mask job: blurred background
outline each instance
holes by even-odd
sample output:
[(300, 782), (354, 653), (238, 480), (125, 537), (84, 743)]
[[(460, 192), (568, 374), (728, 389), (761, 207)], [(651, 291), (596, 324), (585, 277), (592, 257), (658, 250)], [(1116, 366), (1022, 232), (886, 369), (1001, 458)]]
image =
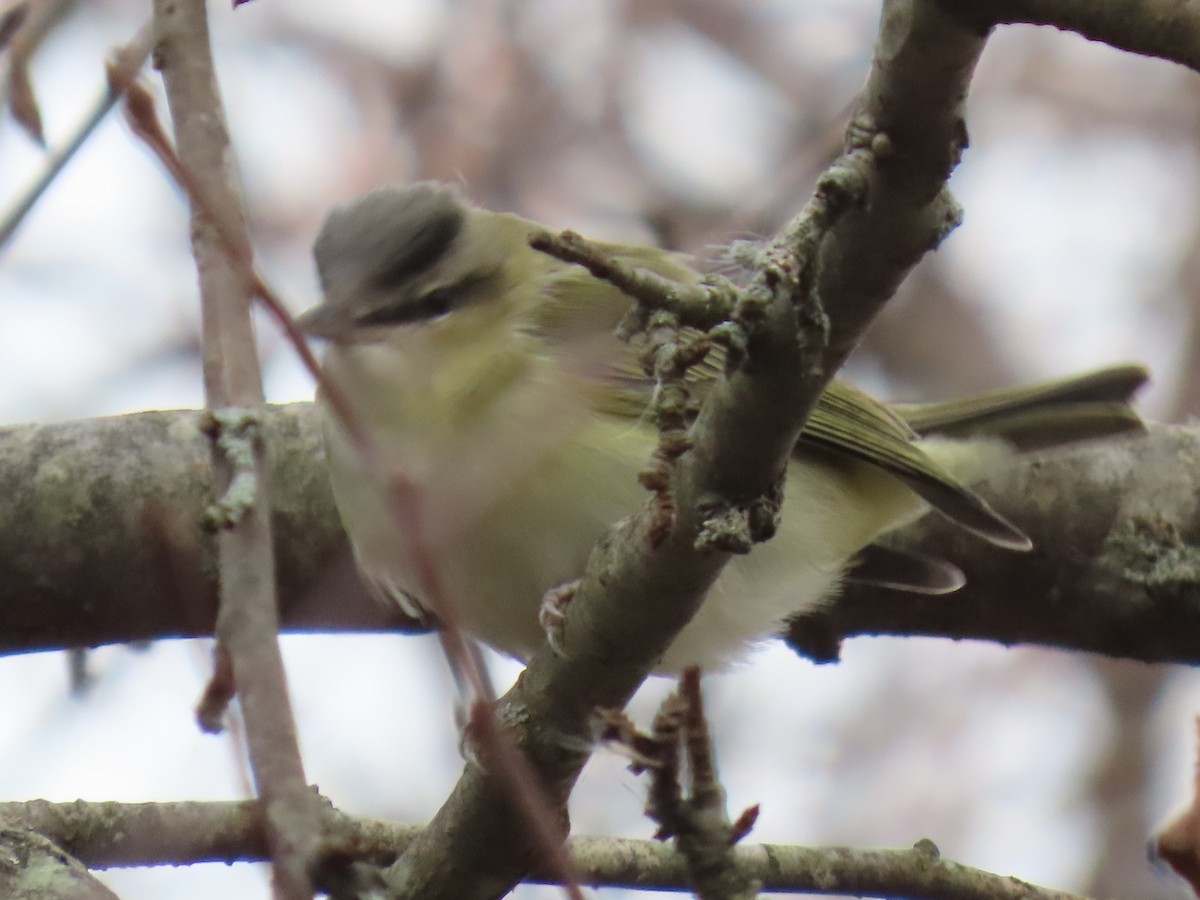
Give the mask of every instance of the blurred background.
[[(385, 181), (436, 178), (459, 181), (475, 201), (600, 238), (659, 243), (706, 257), (730, 238), (769, 234), (799, 208), (839, 144), (850, 106), (868, 71), (880, 4), (863, 0), (339, 0), (258, 0), (233, 12), (220, 2), (211, 9), (215, 53), (262, 270), (297, 311), (317, 299), (309, 246), (330, 205)], [(1189, 896), (1170, 875), (1146, 862), (1145, 840), (1155, 824), (1189, 797), (1199, 681), (1191, 670), (964, 641), (854, 639), (837, 666), (816, 667), (775, 646), (705, 684), (731, 810), (762, 802), (754, 841), (905, 846), (929, 836), (951, 859), (1094, 896), (1151, 900)], [(969, 101), (972, 146), (953, 181), (966, 223), (917, 269), (848, 365), (847, 378), (896, 400), (934, 398), (1131, 359), (1149, 363), (1156, 377), (1141, 410), (1155, 420), (1185, 421), (1200, 409), (1200, 193), (1200, 97), (1195, 74), (1047, 29), (1008, 27), (990, 40)], [(109, 117), (0, 252), (0, 423), (46, 421), (201, 405), (197, 294), (182, 198), (117, 117)], [(166, 642), (146, 649), (102, 648), (73, 669), (63, 653), (0, 659), (0, 797), (129, 801), (244, 798), (250, 790), (238, 738), (200, 735), (191, 712), (209, 671), (206, 642)], [(309, 776), (345, 812), (423, 823), (450, 789), (461, 767), (445, 666), (429, 637), (286, 637), (283, 643)], [(148, 2), (33, 0), (48, 27), (32, 49), (30, 72), (50, 149), (62, 144), (103, 92), (103, 59), (149, 16)], [(655, 828), (640, 815), (643, 785), (604, 751), (589, 766), (572, 803), (575, 833), (649, 837)], [(268, 897), (265, 866), (205, 866), (104, 872), (103, 877), (123, 898)], [(46, 154), (7, 116), (0, 123), (0, 217), (43, 169)], [(313, 386), (269, 322), (258, 323), (268, 398), (309, 399)], [(670, 684), (650, 682), (632, 705), (644, 723)], [(496, 659), (497, 680), (509, 683), (519, 667)], [(519, 898), (557, 896), (548, 888), (520, 887)]]

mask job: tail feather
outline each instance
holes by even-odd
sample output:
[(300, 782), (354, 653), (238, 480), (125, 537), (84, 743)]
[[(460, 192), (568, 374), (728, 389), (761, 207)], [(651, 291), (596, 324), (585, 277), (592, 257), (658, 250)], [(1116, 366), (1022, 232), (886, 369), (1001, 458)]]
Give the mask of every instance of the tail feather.
[(1144, 431), (1144, 424), (1128, 403), (1133, 395), (1149, 378), (1147, 370), (1139, 365), (1121, 365), (1078, 376), (942, 402), (893, 406), (895, 410), (917, 434), (962, 438), (986, 436), (1003, 438), (1020, 452), (1040, 450), (1090, 439)]

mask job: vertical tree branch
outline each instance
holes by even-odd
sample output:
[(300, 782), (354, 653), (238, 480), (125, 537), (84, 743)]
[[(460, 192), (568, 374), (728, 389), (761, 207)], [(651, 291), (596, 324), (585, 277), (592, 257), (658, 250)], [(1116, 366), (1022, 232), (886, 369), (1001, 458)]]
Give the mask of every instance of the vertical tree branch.
[[(250, 316), (252, 288), (247, 266), (232, 265), (221, 236), (236, 243), (243, 258), (250, 258), (249, 242), (212, 60), (204, 0), (155, 0), (154, 11), (156, 37), (155, 64), (163, 73), (181, 161), (206, 203), (192, 203), (192, 243), (200, 281), (204, 346), (204, 376), (207, 405), (212, 412), (214, 488), (223, 497), (219, 520), (220, 609), (217, 624), (218, 642), (228, 656), (246, 720), (247, 740), (257, 789), (265, 804), (277, 896), (289, 898), (312, 897), (309, 866), (318, 842), (317, 820), (303, 771), (277, 638), (278, 625), (266, 459), (259, 429), (264, 402)], [(222, 218), (219, 227), (209, 216)]]

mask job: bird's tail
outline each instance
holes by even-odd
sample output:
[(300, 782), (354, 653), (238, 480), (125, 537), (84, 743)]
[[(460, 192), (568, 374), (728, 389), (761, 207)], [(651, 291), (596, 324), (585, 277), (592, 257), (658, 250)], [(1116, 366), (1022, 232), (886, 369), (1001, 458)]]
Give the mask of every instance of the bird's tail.
[(893, 405), (893, 409), (918, 435), (953, 438), (1000, 437), (1020, 453), (1062, 446), (1090, 439), (1145, 431), (1144, 423), (1130, 404), (1132, 397), (1149, 378), (1147, 368), (1128, 363), (1080, 375), (941, 402)]

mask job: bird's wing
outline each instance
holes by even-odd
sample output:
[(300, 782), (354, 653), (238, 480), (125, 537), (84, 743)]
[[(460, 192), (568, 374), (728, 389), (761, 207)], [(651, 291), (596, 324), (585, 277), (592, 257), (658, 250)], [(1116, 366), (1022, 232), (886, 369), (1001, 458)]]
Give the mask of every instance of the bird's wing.
[[(833, 381), (823, 393), (804, 428), (795, 452), (800, 457), (808, 450), (826, 451), (864, 461), (898, 479), (947, 517), (996, 544), (1017, 549), (1029, 549), (1029, 539), (989, 506), (981, 497), (942, 468), (916, 442), (918, 433), (883, 403), (841, 382)], [(630, 307), (630, 299), (613, 286), (598, 280), (579, 267), (565, 267), (548, 280), (543, 301), (534, 314), (534, 328), (552, 342), (560, 343), (613, 329)], [(655, 384), (643, 369), (637, 340), (619, 350), (610, 370), (609, 385), (596, 396), (597, 411), (632, 419), (644, 418)], [(693, 394), (700, 401), (726, 363), (723, 347), (713, 346), (704, 361), (689, 370), (688, 381)], [(667, 277), (685, 280), (680, 272), (690, 272), (677, 257), (636, 256), (636, 249), (624, 253), (632, 264), (645, 266)], [(698, 337), (698, 333), (683, 329), (683, 338)]]

